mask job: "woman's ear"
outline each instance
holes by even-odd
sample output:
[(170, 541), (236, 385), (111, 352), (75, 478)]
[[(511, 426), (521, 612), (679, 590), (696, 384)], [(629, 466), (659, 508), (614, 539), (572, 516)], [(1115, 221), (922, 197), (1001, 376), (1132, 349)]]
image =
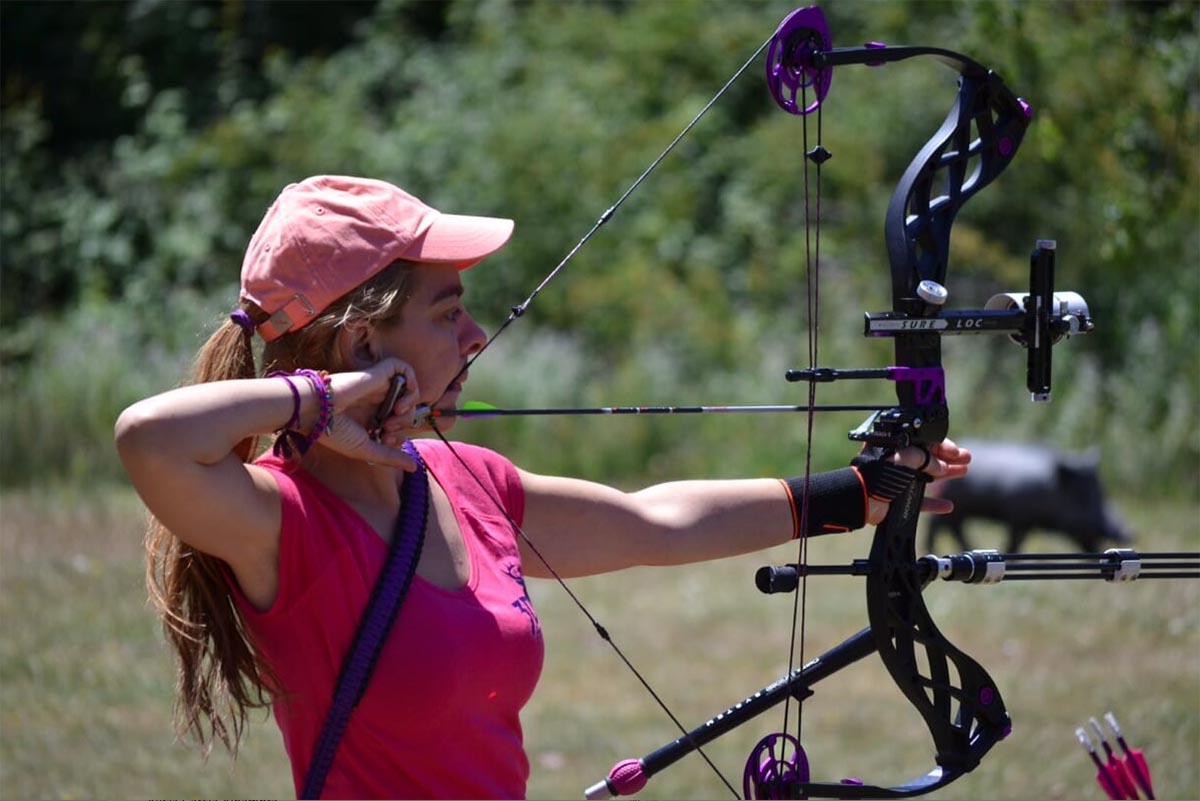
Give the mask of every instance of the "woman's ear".
[(376, 345), (373, 326), (360, 324), (344, 326), (339, 332), (337, 343), (341, 361), (348, 366), (357, 369), (367, 368), (379, 361), (382, 357)]

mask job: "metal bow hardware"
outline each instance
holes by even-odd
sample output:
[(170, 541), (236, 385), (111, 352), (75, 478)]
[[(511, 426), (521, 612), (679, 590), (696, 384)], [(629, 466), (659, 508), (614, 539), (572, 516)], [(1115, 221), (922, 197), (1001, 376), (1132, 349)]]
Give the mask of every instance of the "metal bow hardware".
[[(1051, 347), (1062, 338), (1094, 328), (1087, 306), (1079, 294), (1054, 291), (1055, 241), (1037, 238), (1031, 252), (1029, 291), (996, 295), (982, 309), (950, 310), (945, 285), (952, 225), (959, 208), (1009, 166), (1031, 121), (1031, 106), (1012, 93), (996, 73), (962, 54), (936, 47), (892, 47), (875, 41), (860, 47), (834, 48), (822, 11), (814, 6), (795, 10), (694, 119), (497, 329), (476, 358), (513, 322), (736, 79), (765, 50), (768, 89), (781, 108), (804, 118), (806, 206), (809, 164), (818, 172), (831, 155), (819, 142), (808, 149), (807, 116), (820, 115), (837, 66), (877, 66), (917, 57), (931, 57), (959, 73), (957, 96), (943, 123), (905, 170), (886, 212), (885, 237), (893, 293), (892, 310), (865, 315), (865, 335), (894, 340), (895, 365), (875, 368), (837, 369), (819, 366), (811, 343), (809, 367), (788, 371), (787, 380), (809, 385), (809, 403), (801, 406), (747, 407), (749, 411), (808, 411), (818, 411), (813, 394), (817, 384), (848, 379), (884, 379), (895, 383), (897, 404), (879, 409), (848, 435), (880, 459), (911, 445), (928, 449), (945, 438), (950, 427), (940, 343), (945, 335), (1004, 333), (1028, 350), (1026, 385), (1035, 402), (1051, 398)], [(809, 575), (839, 573), (865, 576), (868, 626), (831, 650), (797, 668), (691, 731), (681, 724), (514, 521), (509, 523), (677, 726), (682, 736), (645, 756), (618, 763), (605, 778), (584, 791), (587, 799), (637, 793), (648, 779), (694, 751), (703, 756), (736, 798), (739, 793), (703, 753), (702, 746), (781, 702), (804, 701), (816, 683), (876, 652), (899, 688), (924, 719), (934, 745), (933, 767), (905, 784), (881, 786), (854, 779), (831, 782), (812, 781), (800, 737), (786, 731), (765, 736), (748, 759), (741, 789), (746, 798), (872, 798), (916, 796), (943, 787), (976, 767), (991, 747), (1010, 733), (1011, 725), (1001, 694), (986, 670), (941, 635), (922, 599), (922, 591), (934, 578), (980, 583), (996, 582), (997, 563), (1028, 567), (1019, 555), (975, 553), (917, 560), (914, 541), (926, 483), (916, 479), (892, 502), (886, 519), (876, 529), (868, 557), (843, 567), (808, 566), (802, 553), (796, 564), (761, 569), (755, 581), (764, 593), (792, 590)], [(610, 407), (569, 410), (502, 410), (480, 403), (461, 410), (434, 410), (426, 418), (438, 436), (437, 418), (454, 415), (483, 417), (525, 413), (695, 413), (734, 410), (716, 407)], [(1129, 553), (1100, 555), (1069, 566), (1112, 581), (1137, 577), (1129, 565), (1140, 560)]]

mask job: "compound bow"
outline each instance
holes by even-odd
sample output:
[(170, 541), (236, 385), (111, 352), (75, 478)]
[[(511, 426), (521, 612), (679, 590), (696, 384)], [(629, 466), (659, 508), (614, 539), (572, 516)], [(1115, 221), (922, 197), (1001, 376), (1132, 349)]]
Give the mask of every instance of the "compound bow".
[[(885, 239), (892, 276), (893, 310), (865, 315), (865, 335), (894, 339), (895, 366), (846, 370), (818, 367), (811, 344), (809, 368), (789, 371), (788, 380), (809, 383), (811, 416), (814, 384), (845, 379), (887, 379), (896, 383), (897, 405), (877, 412), (849, 435), (878, 458), (909, 446), (930, 447), (946, 437), (949, 426), (940, 337), (955, 334), (1006, 333), (1028, 350), (1027, 385), (1033, 400), (1049, 400), (1051, 389), (1051, 347), (1064, 336), (1091, 330), (1093, 324), (1082, 296), (1054, 290), (1055, 242), (1039, 238), (1032, 251), (1029, 292), (996, 295), (982, 310), (944, 310), (950, 231), (959, 208), (1009, 166), (1031, 120), (1031, 109), (992, 71), (961, 53), (934, 47), (892, 47), (874, 41), (861, 47), (834, 48), (821, 9), (814, 6), (795, 10), (698, 115), (496, 331), (483, 351), (511, 324), (732, 83), (767, 48), (767, 80), (772, 96), (787, 113), (820, 116), (836, 66), (876, 66), (917, 57), (933, 57), (959, 73), (957, 98), (941, 126), (905, 171), (886, 211)], [(812, 685), (874, 652), (879, 654), (891, 676), (925, 721), (935, 746), (935, 767), (907, 783), (886, 787), (855, 780), (813, 783), (799, 738), (785, 732), (765, 736), (749, 757), (743, 783), (745, 797), (903, 797), (929, 793), (974, 769), (991, 747), (1010, 732), (1010, 720), (996, 683), (978, 663), (947, 640), (934, 623), (921, 593), (934, 576), (971, 580), (973, 558), (951, 564), (916, 559), (915, 541), (925, 482), (913, 481), (895, 501), (874, 535), (869, 557), (843, 569), (807, 566), (803, 550), (797, 564), (761, 569), (756, 582), (764, 592), (791, 590), (810, 573), (837, 572), (865, 576), (869, 626), (801, 667), (692, 730), (685, 730), (562, 580), (569, 595), (681, 730), (682, 737), (643, 757), (618, 763), (606, 778), (586, 790), (588, 799), (636, 793), (651, 776), (778, 703), (813, 695)], [(830, 154), (821, 145), (806, 152), (806, 185), (810, 162), (817, 172)], [(515, 522), (517, 533), (537, 551)]]
[[(797, 9), (779, 25), (767, 54), (767, 85), (780, 108), (797, 115), (818, 114), (831, 86), (834, 67), (854, 64), (876, 66), (917, 57), (933, 57), (959, 72), (957, 97), (941, 127), (913, 159), (894, 192), (886, 213), (885, 238), (891, 270), (893, 310), (866, 315), (865, 335), (894, 339), (895, 365), (883, 368), (842, 370), (819, 367), (789, 371), (787, 380), (812, 382), (874, 378), (895, 381), (898, 405), (873, 415), (849, 436), (881, 456), (912, 445), (928, 448), (944, 439), (950, 427), (941, 354), (942, 335), (1006, 331), (1028, 349), (1027, 384), (1034, 400), (1050, 399), (1051, 346), (1064, 335), (1088, 331), (1093, 325), (1081, 296), (1053, 291), (1055, 242), (1039, 239), (1033, 251), (1029, 292), (997, 296), (982, 310), (944, 311), (951, 225), (960, 208), (1011, 164), (1032, 116), (1030, 106), (1012, 93), (997, 74), (965, 55), (935, 47), (891, 47), (875, 41), (860, 47), (834, 48), (823, 14), (816, 6)], [(846, 571), (865, 576), (869, 627), (675, 741), (640, 759), (619, 763), (606, 779), (586, 790), (588, 799), (638, 791), (647, 778), (691, 751), (782, 700), (810, 697), (811, 685), (875, 651), (896, 683), (922, 716), (934, 742), (936, 767), (911, 781), (891, 788), (849, 779), (836, 783), (810, 781), (807, 759), (798, 739), (786, 731), (766, 736), (750, 754), (742, 787), (746, 798), (822, 797), (839, 798), (903, 797), (923, 794), (944, 786), (976, 767), (992, 746), (1010, 732), (1010, 720), (995, 682), (976, 661), (949, 642), (936, 626), (921, 596), (930, 573), (918, 569), (915, 541), (925, 482), (915, 481), (892, 503), (886, 519), (876, 528), (869, 557)], [(795, 588), (797, 580), (812, 573), (803, 556), (796, 565), (760, 570), (757, 583), (765, 593)], [(819, 143), (806, 154), (817, 170), (830, 155)]]

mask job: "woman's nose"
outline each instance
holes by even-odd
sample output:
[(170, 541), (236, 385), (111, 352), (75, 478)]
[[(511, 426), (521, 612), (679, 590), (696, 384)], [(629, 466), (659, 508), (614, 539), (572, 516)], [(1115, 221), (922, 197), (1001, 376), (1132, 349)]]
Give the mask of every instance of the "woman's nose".
[(464, 354), (471, 355), (481, 350), (486, 342), (487, 336), (483, 328), (477, 324), (471, 316), (467, 313), (465, 327), (461, 339), (463, 343)]

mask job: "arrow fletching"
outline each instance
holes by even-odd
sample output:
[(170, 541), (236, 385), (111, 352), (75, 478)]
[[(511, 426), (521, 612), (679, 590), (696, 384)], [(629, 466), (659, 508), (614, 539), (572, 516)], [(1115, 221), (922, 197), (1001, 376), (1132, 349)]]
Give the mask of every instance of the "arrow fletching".
[(1127, 743), (1116, 719), (1111, 711), (1106, 713), (1104, 717), (1115, 736), (1124, 754), (1122, 761), (1127, 771), (1149, 800), (1155, 799), (1150, 771), (1142, 749), (1131, 749)]
[(1097, 767), (1096, 780), (1112, 801), (1128, 798), (1122, 789), (1112, 776), (1107, 765), (1100, 758), (1086, 730), (1081, 727), (1077, 727), (1075, 733), (1081, 744), (1089, 754), (1093, 762)]

